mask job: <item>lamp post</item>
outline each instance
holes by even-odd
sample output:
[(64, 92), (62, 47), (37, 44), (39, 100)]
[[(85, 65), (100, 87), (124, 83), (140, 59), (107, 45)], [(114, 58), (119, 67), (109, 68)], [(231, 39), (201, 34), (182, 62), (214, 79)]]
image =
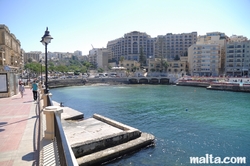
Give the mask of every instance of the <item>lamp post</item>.
[(42, 60), (41, 58), (39, 62), (41, 63), (41, 74), (40, 72), (41, 75), (40, 77), (41, 81), (41, 85), (43, 80), (42, 79)]
[(44, 43), (42, 44), (45, 45), (45, 94), (49, 93), (48, 92), (48, 73), (47, 58), (47, 46), (51, 41), (51, 39), (53, 39), (50, 35), (48, 29), (48, 28), (47, 26), (44, 36), (43, 35), (42, 40), (40, 42)]

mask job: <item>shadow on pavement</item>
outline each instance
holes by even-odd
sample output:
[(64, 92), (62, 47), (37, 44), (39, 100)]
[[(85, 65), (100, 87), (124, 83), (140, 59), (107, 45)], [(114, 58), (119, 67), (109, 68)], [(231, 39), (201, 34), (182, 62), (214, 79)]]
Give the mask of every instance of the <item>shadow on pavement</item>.
[(30, 101), (26, 101), (22, 103), (29, 103), (34, 101), (32, 100)]
[(34, 159), (34, 152), (31, 152), (27, 154), (23, 156), (22, 155), (22, 160), (29, 161), (33, 161)]
[(0, 127), (8, 123), (6, 122), (0, 122)]
[(4, 122), (2, 122), (6, 124), (2, 124), (0, 127), (5, 126), (11, 125), (17, 123), (28, 120), (33, 118), (37, 118), (37, 116), (32, 116), (32, 117), (25, 119), (21, 120), (11, 123), (8, 124)]

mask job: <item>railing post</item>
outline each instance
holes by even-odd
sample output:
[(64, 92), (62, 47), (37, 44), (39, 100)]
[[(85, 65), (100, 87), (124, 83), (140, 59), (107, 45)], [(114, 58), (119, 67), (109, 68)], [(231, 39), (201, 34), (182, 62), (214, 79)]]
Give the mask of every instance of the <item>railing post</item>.
[[(49, 106), (48, 98), (50, 97), (51, 98), (52, 97), (52, 93), (47, 93), (49, 94), (43, 94), (43, 104), (44, 102), (43, 107), (44, 108), (48, 106)], [(45, 90), (44, 88), (43, 91)]]
[(49, 106), (45, 107), (45, 108), (43, 112), (45, 114), (46, 118), (46, 131), (45, 129), (44, 135), (45, 139), (54, 140), (55, 136), (55, 125), (54, 127), (55, 121), (54, 123), (55, 118), (54, 117), (56, 113), (61, 119), (61, 114), (63, 111), (64, 110), (60, 107), (56, 106)]

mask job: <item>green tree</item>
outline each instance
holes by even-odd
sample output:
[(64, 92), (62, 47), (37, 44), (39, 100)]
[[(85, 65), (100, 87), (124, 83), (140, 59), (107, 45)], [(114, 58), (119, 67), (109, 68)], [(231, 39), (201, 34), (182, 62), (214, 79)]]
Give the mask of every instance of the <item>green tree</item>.
[(163, 65), (165, 73), (166, 72), (169, 66), (169, 63), (168, 65), (167, 61), (164, 60), (162, 65)]
[(87, 71), (87, 67), (86, 66), (82, 66), (80, 69), (81, 74), (82, 73), (86, 73)]
[(88, 70), (94, 65), (90, 64), (92, 63), (86, 62), (85, 61), (84, 66), (86, 66), (87, 70), (88, 73)]
[(68, 70), (68, 68), (64, 65), (59, 65), (55, 67), (55, 70), (61, 72), (67, 72)]
[(30, 63), (34, 60), (32, 58), (28, 58), (28, 63)]
[(51, 71), (55, 71), (55, 66), (53, 62), (51, 61), (49, 61), (48, 66), (48, 70)]
[(103, 73), (104, 70), (101, 68), (99, 68), (98, 71), (99, 73)]
[(123, 65), (124, 57), (125, 56), (121, 56), (120, 59), (121, 67)]
[(41, 64), (40, 64), (37, 62), (33, 62), (25, 64), (24, 68), (27, 70), (28, 68), (30, 72), (33, 73), (39, 74), (41, 71)]

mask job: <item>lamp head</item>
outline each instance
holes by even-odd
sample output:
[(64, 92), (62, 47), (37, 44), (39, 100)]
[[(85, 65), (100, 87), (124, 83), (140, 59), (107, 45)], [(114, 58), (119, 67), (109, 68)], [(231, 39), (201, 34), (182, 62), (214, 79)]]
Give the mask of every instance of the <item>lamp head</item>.
[(44, 36), (43, 35), (42, 39), (43, 40), (39, 41), (43, 43), (43, 45), (50, 43), (53, 38), (50, 36), (48, 29), (48, 28), (47, 26)]

